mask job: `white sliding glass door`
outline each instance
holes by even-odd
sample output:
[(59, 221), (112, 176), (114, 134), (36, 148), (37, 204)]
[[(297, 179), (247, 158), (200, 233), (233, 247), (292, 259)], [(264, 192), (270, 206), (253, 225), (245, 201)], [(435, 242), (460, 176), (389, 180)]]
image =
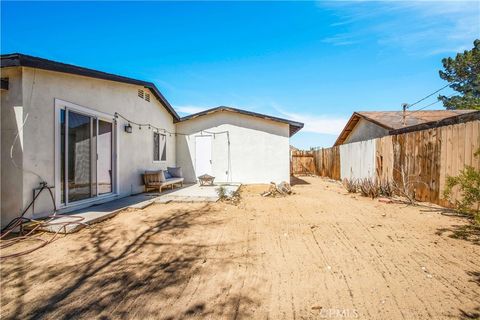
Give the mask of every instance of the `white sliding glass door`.
[(109, 193), (113, 192), (112, 186), (113, 186), (112, 158), (113, 150), (113, 123), (102, 120), (98, 120), (97, 150), (98, 159), (97, 160), (97, 181), (98, 189), (97, 193), (100, 195)]
[(65, 107), (59, 110), (59, 134), (58, 159), (59, 163), (58, 168), (60, 204), (66, 205), (108, 194), (113, 192), (113, 181), (114, 129), (113, 120), (101, 118), (96, 115), (71, 108)]

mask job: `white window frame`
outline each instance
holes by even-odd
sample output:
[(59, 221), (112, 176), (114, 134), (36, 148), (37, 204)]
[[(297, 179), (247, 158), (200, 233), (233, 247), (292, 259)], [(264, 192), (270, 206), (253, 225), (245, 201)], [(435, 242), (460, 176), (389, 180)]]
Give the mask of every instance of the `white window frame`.
[[(118, 125), (114, 119), (114, 115), (97, 111), (86, 107), (63, 100), (55, 98), (54, 102), (55, 124), (55, 138), (54, 136), (55, 148), (55, 200), (57, 208), (60, 209), (80, 206), (94, 202), (100, 201), (106, 198), (118, 196), (119, 184), (119, 140), (117, 134), (119, 131), (117, 127)], [(61, 110), (65, 110), (67, 109), (79, 113), (98, 118), (100, 120), (104, 120), (112, 123), (113, 132), (112, 155), (112, 172), (113, 170), (112, 192), (100, 195), (86, 199), (68, 203), (68, 200), (63, 203), (61, 203), (61, 149), (61, 141), (60, 137), (61, 131), (60, 118)]]
[[(168, 149), (165, 153), (165, 160), (162, 160), (161, 158), (162, 154), (161, 145), (161, 141), (160, 137), (163, 136), (164, 136), (165, 144), (165, 149), (167, 149), (167, 136), (165, 133), (157, 132), (153, 132), (152, 137), (152, 142), (156, 141), (154, 139), (155, 134), (158, 134), (159, 136), (159, 143), (158, 148), (159, 160), (155, 160), (155, 150), (152, 150), (152, 158), (154, 163), (166, 163), (167, 161), (167, 153)], [(155, 145), (154, 148), (156, 147)]]

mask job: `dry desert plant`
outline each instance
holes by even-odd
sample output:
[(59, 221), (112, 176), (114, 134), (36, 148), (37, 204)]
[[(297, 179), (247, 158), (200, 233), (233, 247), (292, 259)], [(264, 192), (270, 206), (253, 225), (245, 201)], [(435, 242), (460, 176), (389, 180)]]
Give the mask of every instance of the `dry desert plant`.
[(358, 189), (358, 183), (356, 179), (351, 178), (349, 179), (345, 178), (344, 180), (343, 178), (343, 185), (348, 192), (349, 193), (356, 193)]
[(380, 190), (379, 183), (374, 179), (370, 178), (367, 178), (360, 180), (359, 184), (358, 184), (361, 195), (367, 197), (371, 197), (372, 199), (377, 198), (380, 194)]
[(381, 195), (387, 197), (392, 197), (394, 194), (394, 184), (389, 181), (388, 179), (384, 179), (379, 181), (379, 190)]

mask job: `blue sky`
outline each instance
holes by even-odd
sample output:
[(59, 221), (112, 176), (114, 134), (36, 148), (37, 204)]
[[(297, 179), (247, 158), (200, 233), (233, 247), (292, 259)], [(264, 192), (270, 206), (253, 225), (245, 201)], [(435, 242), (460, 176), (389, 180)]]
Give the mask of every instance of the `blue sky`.
[[(220, 105), (227, 105), (305, 122), (305, 128), (292, 138), (292, 144), (302, 148), (331, 145), (353, 111), (372, 110), (399, 110), (402, 102), (412, 103), (446, 84), (438, 76), (442, 58), (472, 47), (473, 40), (480, 37), (480, 2), (435, 2), (431, 1), (381, 2), (353, 1), (317, 2), (21, 2), (1, 2), (1, 53), (20, 52), (154, 82), (181, 115)], [(421, 107), (435, 101), (433, 97), (415, 108)], [(440, 102), (429, 109), (442, 108)]]

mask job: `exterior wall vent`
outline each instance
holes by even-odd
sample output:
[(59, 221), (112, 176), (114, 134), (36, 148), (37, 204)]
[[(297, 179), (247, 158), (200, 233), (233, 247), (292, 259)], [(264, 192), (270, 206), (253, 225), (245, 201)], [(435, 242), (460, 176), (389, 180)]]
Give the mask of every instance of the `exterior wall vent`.
[(145, 100), (145, 101), (150, 102), (150, 93), (147, 93), (146, 91), (142, 89), (138, 89), (138, 97)]

